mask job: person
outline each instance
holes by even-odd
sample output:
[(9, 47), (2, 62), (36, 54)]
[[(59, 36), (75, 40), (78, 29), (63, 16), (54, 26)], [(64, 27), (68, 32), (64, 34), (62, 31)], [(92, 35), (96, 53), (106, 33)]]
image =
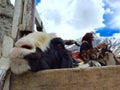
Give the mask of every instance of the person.
[[(88, 54), (91, 49), (93, 49), (93, 46), (92, 43), (94, 39), (93, 33), (89, 32), (85, 34), (82, 39), (82, 43), (80, 47), (79, 57), (84, 61), (89, 59)], [(97, 45), (99, 46), (94, 47), (96, 50), (100, 48), (101, 46), (102, 45)]]
[(77, 51), (72, 51), (72, 53), (73, 63), (77, 64), (81, 62), (83, 61), (79, 58), (78, 54), (80, 53)]
[(98, 57), (99, 61), (98, 59), (99, 63), (103, 66), (106, 66), (107, 64), (106, 57), (105, 59), (106, 53), (106, 52), (110, 52), (112, 51), (108, 50), (108, 45), (104, 43), (102, 44), (101, 45), (101, 49)]

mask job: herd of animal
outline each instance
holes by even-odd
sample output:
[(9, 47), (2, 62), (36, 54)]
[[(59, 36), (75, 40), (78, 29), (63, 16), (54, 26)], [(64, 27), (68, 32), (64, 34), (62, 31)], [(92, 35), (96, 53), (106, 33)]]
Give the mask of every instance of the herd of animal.
[[(15, 43), (15, 48), (14, 46), (10, 52), (10, 56), (9, 54), (10, 60), (10, 68), (13, 73), (17, 74), (21, 74), (26, 72), (30, 70), (33, 71), (37, 71), (49, 69), (53, 69), (70, 68), (74, 68), (73, 65), (73, 58), (70, 52), (66, 49), (65, 45), (64, 40), (59, 37), (58, 37), (53, 33), (37, 32), (33, 32), (21, 38)], [(106, 65), (115, 65), (116, 63), (115, 57), (113, 53), (111, 52), (105, 52), (104, 60), (106, 61)], [(85, 65), (88, 67), (93, 66), (103, 66), (98, 62), (103, 60), (101, 60), (97, 61), (97, 59), (95, 60), (89, 60), (87, 63), (81, 62), (78, 67), (81, 67)]]

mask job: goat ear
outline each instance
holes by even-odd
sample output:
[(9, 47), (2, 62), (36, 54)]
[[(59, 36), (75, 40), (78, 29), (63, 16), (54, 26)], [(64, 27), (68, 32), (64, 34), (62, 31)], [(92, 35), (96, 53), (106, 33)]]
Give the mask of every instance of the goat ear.
[(57, 38), (53, 38), (55, 39), (51, 40), (51, 42), (54, 47), (54, 48), (59, 49), (65, 49), (65, 45), (64, 41), (60, 38), (59, 37)]

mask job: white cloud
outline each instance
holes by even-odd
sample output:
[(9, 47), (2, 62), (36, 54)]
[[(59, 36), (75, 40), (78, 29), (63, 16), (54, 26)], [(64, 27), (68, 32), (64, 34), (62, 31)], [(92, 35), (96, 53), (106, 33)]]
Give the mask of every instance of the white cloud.
[(110, 8), (106, 8), (105, 10), (105, 14), (114, 14), (114, 13)]
[(113, 28), (120, 29), (120, 9), (119, 11), (120, 7), (120, 0), (106, 0), (106, 2), (110, 7), (110, 8), (113, 13), (113, 18), (112, 16), (111, 20), (109, 24), (110, 27)]
[[(95, 28), (103, 27), (104, 26), (103, 21), (103, 15), (104, 13), (109, 14), (113, 15), (112, 16), (111, 20), (108, 25), (112, 28), (120, 29), (120, 9), (119, 11), (120, 5), (120, 0), (105, 0), (105, 1), (109, 6), (111, 8), (107, 8), (106, 10), (103, 9), (104, 3), (102, 3), (102, 0), (41, 0), (41, 3), (38, 3), (37, 6), (36, 6), (40, 14), (40, 18), (41, 17), (44, 24), (45, 28), (47, 32), (53, 32), (57, 33), (57, 35), (64, 38), (65, 39), (74, 39), (78, 38), (82, 36), (87, 32), (94, 31)], [(14, 5), (15, 1), (16, 0), (10, 0), (13, 5)], [(120, 34), (115, 34), (115, 36), (120, 36)]]
[(13, 5), (14, 5), (15, 1), (16, 0), (10, 0)]
[(113, 37), (118, 38), (120, 38), (120, 34), (118, 33), (117, 33), (113, 35)]
[(120, 0), (106, 0), (107, 3), (113, 8), (119, 9), (120, 7)]
[(37, 4), (37, 10), (39, 11), (41, 19), (42, 19), (44, 25), (47, 32), (54, 32), (58, 34), (61, 37), (65, 39), (73, 39), (78, 38), (82, 36), (87, 32), (94, 31), (95, 28), (104, 27), (103, 20), (104, 22), (103, 17), (104, 12), (102, 0), (41, 0), (41, 3)]
[(110, 23), (109, 24), (111, 28), (120, 29), (120, 12), (118, 13), (116, 13), (113, 17)]

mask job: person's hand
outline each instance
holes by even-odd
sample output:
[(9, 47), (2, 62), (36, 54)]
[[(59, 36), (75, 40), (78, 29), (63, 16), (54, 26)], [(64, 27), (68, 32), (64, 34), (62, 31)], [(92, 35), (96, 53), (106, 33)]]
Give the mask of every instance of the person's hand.
[(98, 49), (102, 48), (102, 46), (104, 45), (100, 44), (95, 47)]
[(97, 49), (104, 48), (107, 46), (105, 45), (107, 44), (103, 43), (96, 46)]

